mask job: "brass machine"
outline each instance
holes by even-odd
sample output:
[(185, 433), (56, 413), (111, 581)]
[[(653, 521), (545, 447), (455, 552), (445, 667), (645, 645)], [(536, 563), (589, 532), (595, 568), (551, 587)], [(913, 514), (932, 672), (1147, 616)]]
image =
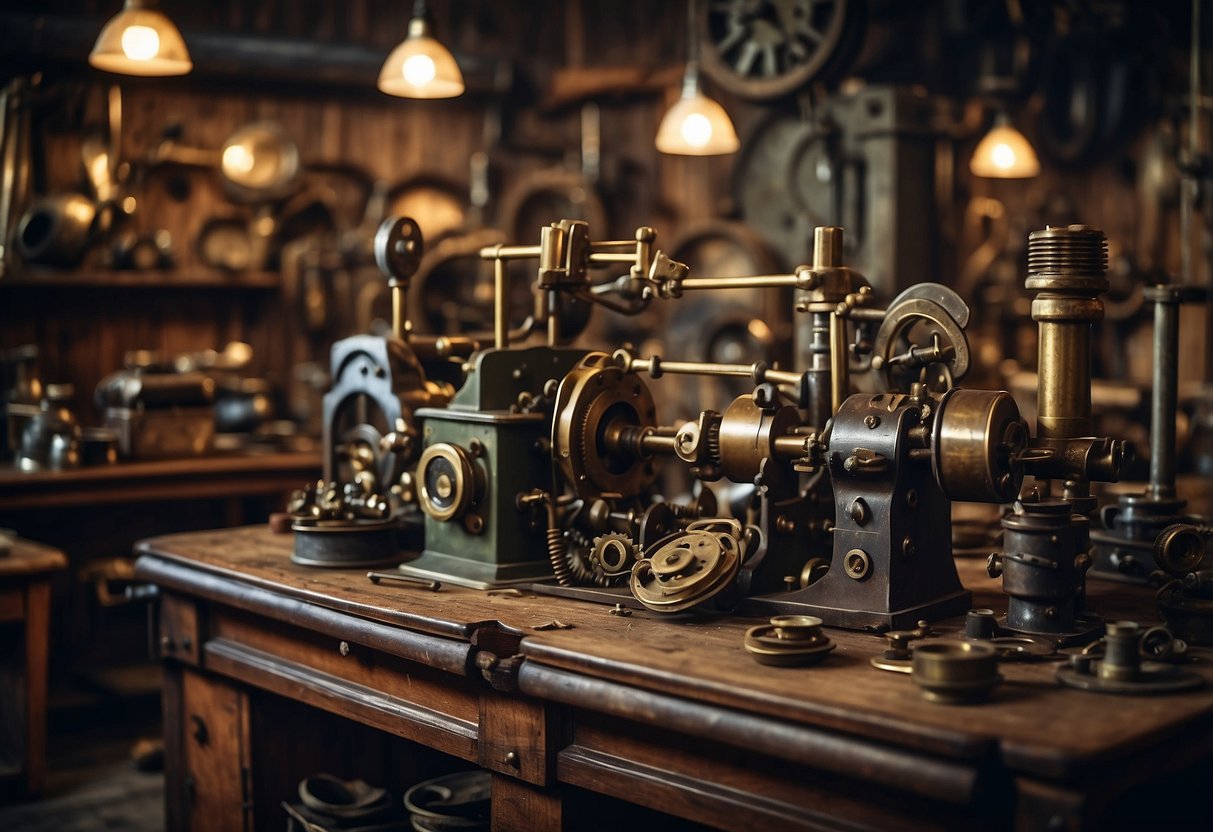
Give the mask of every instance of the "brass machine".
[[(415, 414), (422, 421), (421, 454), (410, 486), (424, 515), (424, 548), (419, 557), (399, 568), (408, 575), (442, 580), (476, 588), (535, 582), (559, 574), (564, 565), (562, 520), (567, 508), (551, 495), (552, 465), (550, 442), (553, 407), (559, 386), (586, 356), (586, 350), (561, 345), (582, 330), (595, 303), (629, 315), (644, 309), (643, 279), (649, 268), (655, 235), (651, 228), (639, 228), (631, 241), (592, 241), (586, 222), (566, 220), (543, 227), (538, 246), (491, 246), (481, 250), (481, 258), (494, 264), (495, 297), (493, 347), (477, 351), (465, 365), (465, 383), (446, 406), (421, 408)], [(506, 318), (506, 263), (519, 260), (537, 260), (534, 313), (520, 330), (511, 334)], [(591, 281), (592, 269), (626, 268), (626, 275), (598, 285)], [(543, 330), (546, 345), (512, 347), (511, 342)]]
[[(560, 385), (553, 424), (552, 450), (571, 496), (590, 506), (581, 535), (598, 534), (588, 558), (598, 574), (627, 575), (633, 595), (651, 609), (673, 613), (708, 601), (761, 614), (809, 614), (833, 626), (883, 629), (964, 612), (970, 606), (951, 557), (950, 498), (1004, 503), (1015, 497), (1021, 481), (1019, 459), (1028, 437), (1015, 403), (1005, 391), (931, 390), (928, 381), (960, 379), (969, 365), (963, 326), (969, 314), (961, 299), (945, 287), (926, 283), (906, 291), (885, 310), (873, 309), (866, 280), (839, 263), (843, 230), (823, 227), (816, 231), (814, 263), (788, 275), (692, 279), (683, 266), (656, 254), (650, 279), (653, 295), (677, 299), (683, 292), (756, 286), (794, 288), (798, 311), (811, 317), (810, 365), (797, 373), (761, 365), (726, 365), (638, 358), (623, 350), (591, 355)], [(656, 540), (625, 541), (620, 529), (599, 519), (615, 517), (611, 502), (637, 497), (655, 475), (652, 462), (658, 456), (683, 460), (698, 479), (754, 484), (754, 498), (742, 524), (684, 509), (670, 514), (691, 524)], [(706, 411), (679, 425), (657, 425), (642, 372), (653, 378), (678, 373), (751, 377), (755, 392), (737, 398), (721, 413)], [(909, 382), (905, 391), (850, 394), (851, 354), (869, 360), (864, 371), (886, 385), (890, 378)], [(610, 597), (601, 592), (574, 587), (547, 591), (586, 597)], [(852, 351), (847, 334), (849, 321), (857, 322), (858, 343)], [(863, 332), (879, 322), (875, 336)]]
[[(333, 346), (334, 389), (326, 399), (326, 479), (295, 502), (296, 560), (328, 566), (417, 557), (399, 568), (407, 575), (483, 588), (557, 578), (542, 591), (617, 602), (626, 599), (666, 613), (705, 605), (757, 614), (814, 616), (833, 626), (885, 630), (964, 613), (970, 606), (951, 557), (951, 500), (1015, 504), (1004, 518), (1004, 550), (989, 563), (1010, 596), (1005, 628), (1064, 642), (1097, 636), (1101, 623), (1083, 608), (1092, 482), (1116, 480), (1126, 452), (1124, 442), (1091, 435), (1089, 324), (1100, 316), (1106, 254), (1103, 233), (1079, 225), (1031, 234), (1028, 283), (1040, 332), (1039, 419), (1034, 437), (1008, 392), (954, 387), (969, 369), (968, 308), (955, 292), (936, 284), (917, 284), (878, 309), (866, 279), (841, 263), (842, 229), (817, 228), (813, 263), (788, 274), (701, 278), (653, 248), (654, 231), (641, 227), (630, 241), (592, 241), (585, 223), (565, 220), (543, 228), (538, 246), (487, 246), (480, 257), (493, 264), (496, 301), (493, 333), (449, 338), (410, 335), (403, 294), (422, 249), (415, 222), (403, 219), (385, 223), (376, 240), (376, 256), (393, 290), (393, 334), (383, 339), (357, 335)], [(801, 367), (679, 361), (564, 346), (584, 329), (594, 304), (632, 315), (654, 300), (737, 287), (789, 289), (804, 320)], [(674, 423), (659, 423), (648, 382), (669, 374), (744, 377), (755, 386), (720, 412), (706, 410)], [(537, 260), (533, 314), (512, 331), (506, 316), (507, 263)], [(685, 465), (700, 487), (681, 504), (655, 493), (662, 461)], [(422, 358), (463, 359), (464, 381), (458, 392), (426, 377)], [(749, 489), (724, 512), (708, 484), (723, 479)], [(627, 267), (624, 275), (595, 283), (592, 270)], [(1036, 487), (1018, 501), (1025, 473), (1035, 475)]]
[[(1065, 644), (1091, 641), (1103, 631), (1102, 621), (1085, 609), (1085, 580), (1090, 564), (1090, 516), (1097, 507), (1089, 487), (1092, 481), (1116, 482), (1129, 449), (1124, 441), (1093, 436), (1091, 401), (1091, 324), (1104, 316), (1099, 296), (1106, 288), (1107, 242), (1101, 230), (1074, 225), (1032, 232), (1029, 237), (1027, 289), (1036, 293), (1031, 309), (1039, 331), (1037, 434), (1022, 457), (1025, 471), (1035, 476), (1038, 488), (1003, 518), (1003, 552), (991, 555), (988, 568), (991, 577), (1001, 576), (1009, 598), (1006, 626), (1011, 631), (1048, 637)], [(1061, 481), (1060, 494), (1053, 494), (1056, 481)]]

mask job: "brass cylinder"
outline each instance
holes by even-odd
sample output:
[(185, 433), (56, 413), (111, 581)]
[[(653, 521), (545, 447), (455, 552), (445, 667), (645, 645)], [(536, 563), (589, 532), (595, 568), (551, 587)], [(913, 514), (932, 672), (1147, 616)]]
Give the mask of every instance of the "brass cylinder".
[(815, 228), (814, 239), (813, 266), (814, 270), (820, 270), (839, 267), (843, 264), (843, 228), (836, 226), (821, 226)]
[(1106, 290), (1107, 241), (1102, 231), (1080, 224), (1061, 228), (1050, 227), (1029, 234), (1027, 290), (1037, 293), (1032, 305), (1032, 317), (1039, 324), (1037, 437), (1046, 441), (1091, 436), (1093, 432), (1091, 412), (1091, 324), (1103, 317), (1104, 307), (1098, 296)]

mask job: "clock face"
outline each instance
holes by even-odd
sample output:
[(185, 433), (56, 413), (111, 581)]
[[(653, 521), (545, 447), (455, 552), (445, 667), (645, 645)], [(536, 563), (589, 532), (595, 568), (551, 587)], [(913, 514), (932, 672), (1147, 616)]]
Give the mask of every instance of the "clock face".
[(857, 24), (856, 4), (841, 0), (710, 0), (701, 7), (698, 23), (702, 65), (707, 73), (724, 88), (739, 96), (759, 100), (783, 97), (796, 92), (837, 63), (847, 48)]

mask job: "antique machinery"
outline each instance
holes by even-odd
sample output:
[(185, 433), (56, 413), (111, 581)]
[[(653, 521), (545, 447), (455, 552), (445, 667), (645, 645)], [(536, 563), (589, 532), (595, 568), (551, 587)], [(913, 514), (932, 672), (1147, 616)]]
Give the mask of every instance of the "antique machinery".
[[(764, 364), (724, 365), (642, 358), (617, 350), (610, 385), (620, 392), (607, 401), (596, 391), (606, 380), (605, 358), (597, 359), (603, 380), (558, 395), (556, 423), (570, 426), (553, 437), (553, 452), (576, 490), (592, 485), (601, 495), (616, 494), (615, 472), (650, 478), (653, 456), (679, 457), (701, 479), (756, 484), (755, 506), (743, 527), (711, 526), (708, 520), (651, 544), (642, 541), (645, 557), (631, 568), (632, 593), (653, 610), (680, 610), (713, 599), (726, 605), (750, 595), (745, 607), (762, 613), (811, 614), (834, 626), (886, 628), (962, 612), (969, 606), (951, 558), (950, 538), (937, 544), (940, 530), (950, 528), (949, 497), (997, 502), (1012, 500), (1020, 485), (1017, 461), (1028, 437), (1012, 399), (1003, 392), (954, 390), (940, 396), (915, 380), (908, 392), (849, 395), (847, 318), (890, 323), (879, 371), (911, 367), (921, 370), (960, 357), (968, 365), (960, 321), (967, 321), (967, 307), (942, 287), (935, 287), (938, 302), (920, 288), (887, 312), (869, 309), (866, 282), (840, 264), (841, 228), (822, 228), (816, 234), (815, 264), (790, 275), (726, 278), (690, 278), (684, 268), (658, 253), (651, 277), (657, 295), (676, 298), (685, 291), (753, 285), (786, 286), (803, 293), (797, 310), (817, 318), (817, 345), (802, 372), (773, 369)], [(637, 373), (745, 376), (755, 383), (754, 393), (736, 398), (723, 413), (708, 411), (681, 425), (661, 426), (646, 418), (649, 408), (618, 404), (646, 400)], [(903, 353), (891, 348), (907, 332), (911, 308), (928, 335), (930, 344), (910, 343)], [(960, 343), (942, 345), (940, 333), (953, 333)], [(766, 595), (789, 585), (804, 587), (786, 594)]]
[[(639, 311), (647, 301), (640, 290), (651, 260), (652, 229), (640, 227), (632, 241), (591, 241), (587, 223), (565, 220), (542, 228), (539, 246), (491, 246), (481, 249), (481, 258), (493, 263), (495, 288), (494, 347), (476, 352), (465, 365), (466, 381), (446, 408), (420, 408), (415, 415), (424, 422), (416, 474), (409, 484), (425, 517), (425, 547), (420, 557), (400, 567), (405, 573), (480, 588), (536, 581), (567, 570), (564, 534), (571, 505), (553, 490), (553, 459), (550, 451), (554, 400), (584, 364), (586, 350), (560, 346), (584, 327), (594, 303), (626, 313)], [(506, 313), (506, 261), (537, 260), (535, 313), (519, 331), (510, 331)], [(625, 276), (597, 286), (590, 279), (591, 269), (628, 266)], [(543, 327), (547, 345), (514, 348), (510, 344)]]
[(855, 394), (844, 402), (823, 439), (802, 441), (806, 453), (796, 464), (803, 470), (811, 470), (820, 458), (831, 477), (836, 512), (830, 568), (821, 579), (794, 591), (750, 598), (743, 608), (762, 614), (812, 614), (835, 626), (882, 629), (901, 628), (923, 619), (934, 620), (963, 612), (969, 608), (969, 593), (961, 588), (951, 553), (951, 500), (1004, 503), (1018, 491), (1022, 475), (1017, 461), (1028, 437), (1014, 400), (1006, 392), (954, 389), (939, 397), (917, 383), (909, 393)]
[[(1204, 299), (1203, 287), (1167, 285), (1155, 285), (1145, 289), (1146, 299), (1154, 304), (1153, 361), (1153, 384), (1151, 402), (1150, 481), (1145, 493), (1121, 496), (1116, 505), (1104, 506), (1099, 515), (1105, 530), (1091, 532), (1091, 537), (1097, 544), (1091, 575), (1140, 582), (1145, 582), (1154, 568), (1146, 556), (1155, 551), (1155, 542), (1163, 530), (1175, 524), (1200, 522), (1200, 518), (1185, 516), (1186, 502), (1178, 497), (1176, 491), (1176, 425), (1178, 386), (1180, 304)], [(1160, 561), (1157, 565), (1170, 573), (1169, 565)], [(1200, 565), (1188, 565), (1184, 571), (1192, 571)]]
[[(1097, 506), (1090, 492), (1090, 481), (1117, 481), (1126, 450), (1124, 441), (1092, 436), (1090, 326), (1104, 314), (1099, 294), (1106, 290), (1107, 243), (1101, 230), (1075, 225), (1032, 232), (1029, 237), (1027, 289), (1036, 293), (1031, 314), (1038, 323), (1039, 337), (1037, 433), (1022, 456), (1025, 470), (1037, 479), (1036, 493), (1016, 504), (1014, 513), (1003, 519), (1004, 539), (1002, 555), (992, 554), (988, 566), (991, 577), (1002, 576), (1004, 591), (1009, 595), (1006, 625), (1012, 631), (1049, 637), (1062, 643), (1085, 642), (1097, 636), (1103, 625), (1097, 617), (1084, 613), (1086, 570), (1090, 567), (1088, 517)], [(1052, 480), (1061, 480), (1061, 495), (1052, 495)]]
[[(375, 256), (392, 292), (393, 330), (390, 336), (355, 335), (334, 343), (331, 356), (332, 388), (324, 397), (324, 479), (293, 496), (290, 507), (295, 535), (294, 561), (306, 565), (339, 567), (362, 566), (400, 560), (399, 530), (409, 512), (408, 471), (420, 452), (416, 409), (446, 404), (452, 394), (448, 387), (428, 380), (410, 337), (405, 304), (409, 280), (420, 261), (424, 244), (419, 227), (410, 218), (391, 218), (381, 225), (375, 239)], [(418, 347), (434, 348), (433, 341)]]
[[(1017, 462), (1028, 438), (1013, 399), (1005, 392), (954, 389), (939, 398), (916, 383), (911, 393), (855, 394), (845, 400), (826, 431), (820, 433), (800, 420), (798, 411), (770, 384), (761, 384), (752, 395), (737, 398), (723, 414), (706, 413), (676, 430), (650, 426), (606, 426), (599, 434), (602, 443), (579, 445), (603, 456), (594, 467), (635, 465), (651, 454), (675, 455), (694, 464), (702, 476), (757, 483), (763, 496), (761, 520), (728, 540), (694, 541), (706, 556), (663, 562), (664, 550), (693, 536), (689, 526), (681, 541), (668, 539), (650, 548), (632, 570), (632, 591), (652, 609), (663, 609), (662, 579), (678, 597), (677, 610), (706, 601), (725, 589), (711, 567), (730, 549), (740, 553), (733, 596), (771, 593), (811, 570), (810, 513), (799, 511), (805, 498), (796, 485), (796, 474), (827, 471), (833, 487), (834, 522), (828, 572), (806, 576), (807, 586), (793, 591), (749, 597), (742, 608), (760, 614), (814, 615), (829, 625), (856, 628), (890, 628), (967, 611), (970, 595), (961, 588), (950, 552), (950, 498), (1001, 503), (1013, 498), (1022, 483)], [(620, 365), (636, 363), (625, 353), (616, 353)]]

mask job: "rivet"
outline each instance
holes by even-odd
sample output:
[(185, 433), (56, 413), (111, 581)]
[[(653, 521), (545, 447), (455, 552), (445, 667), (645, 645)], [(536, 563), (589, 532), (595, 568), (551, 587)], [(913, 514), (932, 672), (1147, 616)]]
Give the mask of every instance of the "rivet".
[(348, 656), (350, 652), (350, 647), (347, 641), (342, 641), (339, 643), (338, 650), (341, 656)]

